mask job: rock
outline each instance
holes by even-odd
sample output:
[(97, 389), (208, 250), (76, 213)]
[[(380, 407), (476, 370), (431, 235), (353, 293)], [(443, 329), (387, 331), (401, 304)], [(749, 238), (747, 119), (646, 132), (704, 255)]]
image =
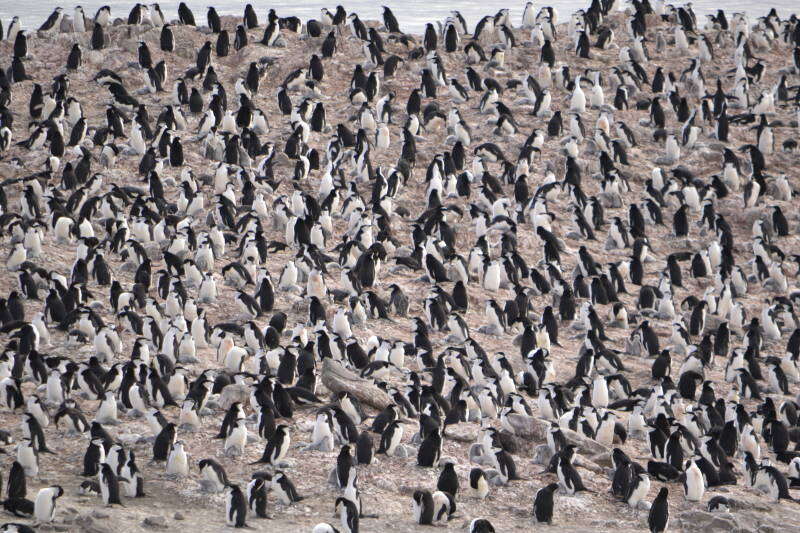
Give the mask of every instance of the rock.
[(285, 153), (281, 152), (274, 156), (274, 161), (273, 165), (276, 169), (281, 168), (288, 170), (292, 170), (294, 166), (291, 160)]
[(142, 525), (143, 527), (151, 529), (168, 529), (167, 519), (162, 516), (154, 516), (152, 517), (148, 517), (143, 520)]
[(85, 515), (77, 517), (74, 524), (78, 526), (83, 533), (111, 533), (111, 529), (96, 522), (92, 516)]
[(597, 454), (590, 457), (591, 461), (601, 466), (607, 467), (611, 467), (613, 463), (612, 462), (612, 458), (611, 453), (607, 452), (602, 452), (604, 453)]
[(71, 528), (69, 526), (58, 524), (50, 523), (48, 524), (40, 524), (37, 526), (39, 530), (63, 532), (70, 531)]
[(93, 518), (102, 519), (106, 519), (110, 517), (109, 513), (99, 509), (94, 509), (91, 514), (92, 519)]
[(655, 165), (666, 166), (670, 166), (674, 165), (677, 161), (677, 159), (665, 156), (658, 156), (654, 161)]
[(132, 54), (138, 54), (139, 45), (138, 41), (132, 40), (124, 40), (118, 45), (125, 51)]
[(121, 443), (125, 444), (132, 445), (136, 443), (141, 439), (142, 435), (136, 434), (120, 434), (116, 437)]
[(398, 488), (395, 482), (389, 479), (383, 477), (379, 477), (374, 480), (375, 486), (380, 489), (391, 492), (397, 492)]
[(192, 48), (188, 46), (177, 46), (174, 53), (179, 57), (186, 59), (194, 59), (196, 55), (196, 51)]
[(696, 532), (700, 533), (725, 532), (738, 529), (739, 525), (734, 515), (727, 513), (711, 513), (697, 510), (683, 512), (679, 517), (680, 523), (684, 531), (689, 532)]
[(604, 474), (603, 468), (598, 465), (587, 458), (579, 456), (576, 456), (573, 461), (574, 466), (578, 467), (583, 468), (592, 472), (600, 474)]
[(176, 512), (173, 517), (175, 520), (180, 521), (185, 520), (185, 516), (180, 512)]

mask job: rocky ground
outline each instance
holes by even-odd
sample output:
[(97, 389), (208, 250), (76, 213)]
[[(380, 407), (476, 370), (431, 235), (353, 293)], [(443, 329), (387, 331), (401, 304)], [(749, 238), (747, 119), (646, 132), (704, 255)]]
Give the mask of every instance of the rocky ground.
[[(104, 507), (98, 497), (77, 494), (86, 438), (68, 436), (52, 425), (45, 430), (54, 455), (42, 454), (40, 477), (29, 480), (29, 495), (50, 484), (62, 484), (66, 494), (60, 501), (54, 530), (97, 532), (156, 530), (215, 531), (225, 529), (223, 496), (203, 493), (198, 485), (196, 461), (212, 456), (224, 465), (231, 479), (245, 484), (256, 467), (248, 465), (262, 454), (263, 442), (249, 443), (244, 458), (225, 458), (221, 441), (213, 439), (224, 413), (217, 411), (205, 418), (202, 431), (181, 434), (193, 462), (192, 475), (185, 479), (168, 479), (161, 464), (147, 464), (152, 451), (146, 421), (120, 415), (121, 424), (108, 429), (137, 453), (145, 481), (146, 499), (124, 499), (124, 507)], [(84, 67), (69, 74), (72, 94), (82, 102), (90, 125), (103, 124), (107, 92), (91, 80), (100, 68), (111, 68), (121, 75), (130, 89), (141, 86), (141, 73), (135, 64), (138, 41), (147, 41), (156, 61), (168, 59), (170, 81), (190, 66), (207, 33), (178, 25), (174, 27), (178, 49), (172, 55), (158, 51), (159, 30), (121, 26), (110, 29), (111, 45), (102, 52), (86, 52)], [(775, 531), (800, 529), (800, 509), (792, 502), (773, 503), (741, 484), (707, 491), (701, 503), (685, 502), (678, 484), (670, 484), (673, 531)], [(251, 528), (270, 531), (307, 531), (321, 520), (339, 524), (333, 513), (334, 489), (326, 482), (337, 454), (298, 449), (309, 438), (314, 409), (301, 409), (293, 420), (289, 475), (305, 500), (288, 508), (270, 502), (271, 521), (249, 518)], [(417, 468), (414, 458), (381, 457), (374, 465), (358, 467), (366, 511), (379, 517), (362, 520), (362, 531), (425, 531), (411, 520), (411, 494), (418, 488), (435, 486), (438, 470)], [(553, 531), (620, 531), (646, 528), (647, 513), (630, 509), (609, 495), (608, 455), (585, 458), (580, 473), (594, 493), (557, 497)], [(538, 488), (556, 479), (534, 463), (534, 450), (542, 441), (525, 442), (514, 454), (522, 480), (493, 490), (484, 502), (459, 498), (459, 512), (446, 529), (465, 530), (471, 518), (490, 517), (497, 531), (530, 531), (532, 498)], [(254, 43), (226, 58), (213, 58), (215, 69), (231, 95), (234, 81), (245, 74), (248, 64), (267, 56), (274, 60), (254, 101), (271, 119), (272, 129), (265, 139), (280, 142), (290, 131), (278, 111), (275, 93), (278, 85), (292, 69), (307, 65), (309, 54), (318, 50), (322, 39), (307, 39), (285, 32), (286, 47), (270, 49)], [(321, 89), (330, 125), (348, 121), (356, 110), (346, 100), (353, 63), (363, 60), (360, 44), (343, 36), (337, 57), (327, 61)], [(717, 201), (717, 209), (732, 226), (743, 263), (749, 255), (752, 222), (768, 213), (763, 204), (781, 205), (795, 230), (779, 244), (788, 254), (797, 249), (798, 214), (792, 203), (767, 199), (755, 209), (744, 209), (739, 194)], [(529, 105), (516, 104), (517, 96), (509, 89), (502, 100), (514, 110), (521, 134), (500, 139), (477, 111), (478, 94), (459, 108), (473, 129), (473, 147), (484, 141), (498, 142), (508, 154), (516, 154), (532, 128), (545, 128), (545, 120), (529, 115)], [(427, 131), (418, 145), (419, 166), (396, 202), (412, 211), (410, 218), (394, 217), (395, 234), (407, 245), (412, 220), (424, 209), (424, 170), (433, 155), (445, 150), (446, 130)], [(32, 38), (26, 69), (35, 82), (46, 84), (63, 69), (71, 43), (89, 44), (89, 32)], [(663, 146), (652, 142), (650, 127), (638, 124), (642, 111), (613, 111), (614, 118), (630, 125), (642, 143), (629, 151), (630, 166), (624, 168), (637, 199)], [(383, 91), (395, 91), (397, 112), (390, 150), (373, 156), (373, 165), (392, 165), (397, 161), (406, 98), (417, 85), (423, 61), (407, 61), (393, 79), (383, 81)], [(471, 308), (464, 318), (485, 350), (517, 355), (513, 333), (499, 337), (474, 332), (484, 321), (483, 302), (490, 297), (502, 302), (514, 294), (506, 288), (490, 295), (477, 284), (470, 286)], [(525, 44), (529, 39), (528, 31), (516, 30), (519, 46), (506, 52), (506, 66), (491, 73), (501, 84), (539, 68), (539, 50)], [(693, 226), (689, 238), (675, 239), (668, 226), (647, 229), (656, 258), (674, 251), (703, 249), (712, 239)], [(592, 50), (592, 59), (576, 59), (564, 34), (556, 44), (558, 60), (568, 61), (573, 72), (597, 69), (610, 79), (610, 68), (618, 62), (619, 49)], [(681, 163), (704, 178), (721, 170), (721, 145), (705, 133), (696, 149), (683, 155)], [(480, 426), (467, 422), (450, 430), (457, 438), (445, 439), (443, 455), (454, 458), (464, 487), (470, 467), (467, 450)], [(559, 381), (572, 377), (582, 337), (563, 324), (560, 347), (553, 346), (552, 353)], [(0, 163), (3, 178), (22, 176), (42, 167), (43, 155), (13, 146)], [(791, 49), (780, 41), (756, 53), (769, 65), (759, 87), (772, 88), (783, 68), (791, 66)], [(429, 286), (410, 270), (391, 268), (391, 260), (379, 277), (379, 292), (385, 293), (390, 283), (400, 283), (410, 295), (423, 295)], [(562, 176), (563, 159), (558, 139), (549, 139), (527, 182), (533, 191), (550, 168)], [(363, 340), (371, 335), (408, 340), (411, 336), (410, 320), (394, 317), (392, 321), (372, 321), (354, 331)], [(104, 188), (113, 182), (145, 187), (137, 173), (138, 157), (121, 156), (114, 168), (102, 170)], [(49, 237), (38, 265), (68, 274), (75, 255), (74, 246), (59, 246)], [(14, 85), (14, 141), (26, 139), (27, 108), (32, 82)], [(212, 168), (199, 151), (201, 143), (191, 141), (198, 117), (192, 117), (184, 139), (186, 162), (200, 178), (208, 175)], [(717, 49), (718, 60), (703, 67), (709, 90), (718, 76), (727, 76), (732, 64), (733, 44), (726, 39)], [(82, 360), (94, 353), (91, 345), (68, 345), (64, 334), (54, 331), (46, 352)], [(657, 64), (679, 75), (689, 62), (671, 47), (657, 54), (651, 45), (652, 61), (644, 67), (651, 76)], [(306, 304), (300, 296), (280, 292), (275, 308), (288, 312), (290, 325), (306, 320)], [(623, 355), (633, 387), (651, 386), (650, 360)], [(232, 289), (219, 282), (220, 298), (210, 308), (211, 322), (227, 320), (235, 313)], [(776, 151), (767, 161), (771, 174), (788, 173), (793, 178), (798, 155)], [(626, 259), (628, 251), (604, 251), (603, 242), (585, 243), (567, 239), (570, 252), (587, 243), (598, 262)], [(541, 246), (532, 231), (518, 233), (520, 252), (530, 265), (539, 261)], [(776, 146), (798, 132), (789, 109), (778, 108)], [(550, 203), (555, 228), (565, 235), (570, 219), (566, 194)], [(740, 504), (730, 513), (706, 514), (705, 503), (715, 494), (724, 494)], [(685, 288), (675, 294), (676, 304), (691, 294), (700, 296), (712, 280), (684, 278)], [(768, 293), (753, 283), (744, 301), (751, 316), (758, 313)], [(466, 218), (455, 223), (459, 248), (468, 249), (475, 240), (471, 222)], [(596, 170), (596, 158), (584, 153), (584, 190), (596, 194), (600, 185), (590, 177)], [(449, 75), (463, 80), (464, 55), (442, 53)], [(644, 440), (629, 440), (622, 448), (634, 459), (645, 463), (649, 457)], [(724, 362), (720, 360), (708, 374), (723, 397), (731, 388), (724, 380)], [(274, 252), (265, 264), (275, 279), (292, 252)], [(19, 438), (19, 414), (0, 411), (0, 425)], [(742, 127), (733, 129), (731, 146), (754, 142), (755, 132)], [(107, 290), (98, 287), (93, 294), (103, 305), (102, 318), (113, 323)], [(153, 117), (159, 113), (165, 94), (140, 96)], [(107, 256), (117, 278), (129, 287), (133, 276), (113, 257)], [(553, 89), (553, 109), (568, 109), (570, 94), (561, 88)], [(609, 346), (623, 350), (627, 331), (608, 329)], [(0, 294), (17, 288), (14, 274), (0, 274)], [(192, 372), (215, 366), (213, 350), (206, 350)], [(625, 40), (624, 15), (616, 14), (606, 22)], [(661, 320), (655, 323), (663, 345), (669, 345), (670, 324)], [(311, 145), (323, 150), (330, 134), (312, 134)], [(661, 262), (647, 269), (646, 281), (656, 285)], [(19, 189), (12, 185), (6, 192), (12, 210), (16, 210)], [(316, 171), (302, 188), (316, 192), (321, 175)], [(405, 46), (386, 41), (387, 50), (406, 58)], [(180, 169), (165, 168), (162, 179), (179, 181)], [(574, 268), (575, 254), (563, 254), (565, 274)], [(653, 18), (647, 38), (668, 27)], [(635, 309), (636, 294), (620, 295), (628, 310)], [(292, 193), (288, 178), (270, 198)], [(586, 112), (583, 122), (592, 128), (600, 110)], [(14, 450), (0, 458), (0, 472), (6, 473)], [(80, 399), (85, 413), (93, 413), (98, 402)], [(11, 43), (0, 42), (0, 57), (10, 58)], [(451, 102), (445, 90), (438, 99), (445, 113)], [(609, 208), (606, 215), (627, 218), (626, 210)], [(421, 297), (412, 301), (411, 317), (421, 312)], [(552, 302), (543, 295), (534, 299), (537, 310)], [(409, 444), (416, 425), (406, 425), (404, 443)], [(766, 347), (782, 356), (785, 341)], [(339, 285), (338, 270), (328, 279), (329, 289)], [(177, 420), (178, 410), (164, 409), (169, 420)], [(251, 44), (261, 38), (260, 29), (250, 31)], [(668, 110), (668, 128), (678, 128), (675, 118)], [(128, 339), (119, 360), (126, 359), (132, 343)], [(445, 346), (443, 335), (434, 334), (438, 350)], [(39, 309), (37, 301), (25, 303), (30, 314)], [(274, 229), (267, 239), (283, 240), (282, 233)], [(466, 209), (469, 199), (448, 200)], [(223, 18), (230, 32), (238, 20)], [(0, 250), (10, 251), (8, 238), (2, 239)], [(613, 97), (613, 88), (605, 86), (607, 102)], [(167, 197), (174, 197), (178, 189), (168, 186)], [(790, 268), (790, 285), (795, 286), (794, 268)], [(163, 266), (157, 253), (153, 270)], [(335, 226), (341, 232), (345, 222), (336, 219)], [(632, 100), (650, 95), (649, 87)], [(650, 500), (661, 484), (654, 481)], [(24, 392), (33, 393), (33, 384), (27, 383)], [(758, 404), (743, 399), (749, 409)]]

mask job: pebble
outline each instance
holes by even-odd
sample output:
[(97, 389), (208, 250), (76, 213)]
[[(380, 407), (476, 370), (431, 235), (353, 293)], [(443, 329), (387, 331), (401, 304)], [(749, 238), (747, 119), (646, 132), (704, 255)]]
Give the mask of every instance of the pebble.
[(142, 524), (145, 528), (156, 529), (168, 529), (167, 521), (164, 517), (160, 516), (156, 516), (152, 517), (148, 517), (143, 520)]

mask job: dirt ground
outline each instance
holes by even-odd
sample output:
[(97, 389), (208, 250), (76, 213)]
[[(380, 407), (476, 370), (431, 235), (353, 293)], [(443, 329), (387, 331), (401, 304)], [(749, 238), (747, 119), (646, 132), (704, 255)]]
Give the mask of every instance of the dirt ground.
[[(40, 529), (96, 532), (163, 530), (226, 531), (223, 496), (203, 493), (198, 484), (197, 460), (213, 457), (224, 465), (230, 479), (244, 486), (258, 467), (248, 464), (262, 455), (264, 442), (249, 442), (244, 457), (233, 459), (223, 455), (222, 442), (213, 438), (224, 414), (216, 410), (196, 433), (181, 432), (193, 466), (189, 478), (177, 480), (167, 477), (162, 465), (148, 463), (153, 451), (147, 422), (120, 414), (121, 424), (107, 428), (136, 453), (145, 481), (146, 499), (123, 499), (124, 507), (105, 507), (97, 496), (78, 495), (86, 438), (69, 436), (51, 425), (44, 430), (55, 455), (41, 454), (40, 477), (27, 481), (30, 499), (42, 487), (57, 483), (65, 488), (55, 523)], [(167, 57), (170, 66), (167, 86), (193, 63), (196, 51), (208, 36), (185, 27), (174, 26), (178, 50), (169, 56), (158, 50), (159, 29), (114, 27), (111, 46), (100, 54), (87, 52), (83, 69), (69, 74), (72, 95), (81, 101), (90, 125), (103, 124), (107, 92), (91, 80), (100, 68), (111, 68), (121, 75), (130, 89), (142, 86), (136, 60), (137, 41), (148, 42), (155, 62)], [(247, 519), (250, 526), (261, 531), (308, 532), (316, 522), (340, 523), (332, 510), (337, 491), (326, 482), (338, 452), (303, 451), (298, 447), (309, 441), (314, 409), (300, 409), (291, 424), (293, 446), (286, 471), (305, 500), (287, 508), (270, 499), (271, 520)], [(359, 467), (359, 479), (366, 513), (379, 516), (361, 520), (361, 531), (425, 531), (431, 529), (412, 524), (411, 495), (416, 488), (435, 488), (438, 470), (417, 468), (415, 460), (381, 457), (375, 464)], [(264, 30), (250, 30), (250, 45), (226, 58), (214, 58), (214, 66), (232, 101), (234, 81), (245, 73), (249, 63), (267, 55), (275, 60), (253, 101), (270, 116), (271, 131), (261, 140), (285, 140), (289, 128), (277, 109), (275, 90), (287, 74), (307, 61), (322, 39), (304, 39), (285, 31), (286, 48), (266, 48), (256, 43)], [(485, 502), (459, 497), (456, 517), (444, 529), (465, 531), (473, 518), (488, 517), (498, 531), (532, 531), (531, 508), (536, 489), (556, 480), (532, 460), (534, 447), (542, 442), (534, 442), (514, 456), (522, 480), (492, 490)], [(584, 481), (594, 492), (575, 496), (557, 495), (553, 532), (646, 530), (647, 513), (633, 510), (612, 498), (607, 472), (580, 469)], [(741, 484), (709, 490), (700, 503), (686, 502), (679, 484), (669, 484), (673, 530), (694, 531), (691, 512), (701, 510), (713, 495), (723, 494), (743, 503), (718, 530), (800, 530), (800, 508), (790, 502), (775, 504)], [(330, 125), (346, 121), (356, 112), (346, 99), (353, 63), (363, 60), (360, 44), (343, 36), (337, 56), (325, 62), (325, 78), (320, 85)], [(418, 145), (419, 165), (395, 204), (409, 208), (410, 218), (393, 217), (393, 229), (403, 244), (409, 244), (412, 220), (422, 211), (425, 200), (424, 170), (432, 157), (446, 149), (444, 129), (425, 133)], [(521, 133), (500, 139), (477, 109), (478, 93), (459, 109), (473, 129), (473, 147), (488, 140), (498, 142), (507, 154), (516, 154), (533, 128), (546, 128), (545, 120), (529, 115), (530, 105), (513, 105), (517, 97), (508, 89), (502, 100), (515, 110)], [(740, 193), (717, 201), (717, 212), (726, 217), (737, 239), (737, 262), (745, 269), (753, 221), (769, 213), (766, 205), (780, 205), (796, 231), (799, 216), (792, 203), (767, 198), (756, 209), (743, 209)], [(32, 38), (26, 69), (36, 82), (48, 85), (53, 76), (62, 72), (70, 44), (87, 44), (91, 33)], [(655, 160), (664, 150), (652, 141), (650, 128), (638, 124), (642, 111), (613, 111), (614, 120), (624, 120), (635, 132), (641, 145), (629, 151), (630, 166), (623, 168), (638, 199)], [(390, 166), (397, 160), (408, 95), (418, 84), (423, 61), (407, 61), (393, 79), (383, 81), (383, 91), (394, 91), (396, 116), (390, 150), (373, 156), (373, 164)], [(473, 282), (469, 288), (471, 308), (464, 316), (476, 339), (489, 353), (504, 352), (521, 368), (513, 332), (499, 338), (475, 331), (484, 321), (484, 301), (490, 297), (502, 302), (514, 294), (504, 288), (492, 295)], [(689, 238), (676, 239), (672, 234), (668, 226), (647, 228), (656, 262), (646, 266), (646, 283), (656, 284), (667, 253), (705, 248), (712, 238), (693, 225)], [(572, 73), (599, 69), (606, 78), (606, 103), (613, 99), (610, 68), (618, 63), (619, 49), (592, 49), (592, 59), (578, 59), (569, 47), (566, 29), (561, 27), (556, 58), (569, 63)], [(516, 29), (520, 46), (506, 52), (506, 66), (491, 73), (501, 84), (539, 67), (539, 49), (522, 44), (530, 39), (527, 31)], [(400, 283), (413, 298), (409, 316), (418, 314), (429, 285), (408, 269), (394, 269), (390, 260), (379, 275), (378, 293), (387, 294), (390, 283)], [(721, 150), (705, 129), (699, 147), (683, 156), (681, 163), (703, 178), (721, 171)], [(559, 381), (572, 377), (582, 337), (562, 323), (560, 344), (551, 351)], [(758, 53), (768, 65), (764, 78), (751, 92), (757, 94), (777, 82), (779, 69), (791, 66), (791, 48), (778, 41)], [(25, 175), (41, 168), (42, 155), (14, 146), (0, 162), (0, 173), (5, 178)], [(586, 243), (598, 262), (607, 263), (629, 257), (629, 250), (604, 251), (604, 231), (594, 243), (565, 240), (570, 252), (563, 255), (565, 279), (571, 274), (579, 246)], [(73, 245), (57, 245), (49, 234), (37, 265), (68, 275), (76, 253)], [(411, 339), (410, 320), (395, 317), (392, 322), (372, 321), (353, 332), (363, 341), (371, 335), (407, 340)], [(114, 183), (147, 187), (136, 173), (139, 157), (122, 155), (113, 169), (103, 170), (104, 188)], [(557, 139), (549, 139), (527, 183), (533, 192), (549, 166), (563, 176), (563, 156)], [(26, 138), (27, 108), (32, 82), (14, 85), (14, 142)], [(192, 140), (199, 117), (190, 117), (188, 131), (183, 133), (186, 162), (199, 177), (214, 171)], [(716, 49), (718, 61), (702, 66), (708, 89), (733, 66), (733, 46), (729, 39)], [(658, 64), (679, 76), (689, 62), (671, 47), (657, 55), (651, 43), (652, 60), (644, 66), (651, 77)], [(63, 333), (54, 330), (46, 353), (84, 360), (93, 354), (92, 345), (69, 346)], [(446, 438), (442, 455), (455, 458), (462, 488), (468, 485), (468, 442)], [(218, 302), (207, 307), (212, 324), (235, 315), (234, 290), (220, 282)], [(653, 385), (650, 375), (651, 360), (622, 356), (633, 388)], [(305, 320), (308, 308), (300, 296), (279, 292), (275, 308), (289, 313), (289, 326)], [(566, 235), (570, 219), (568, 195), (561, 194), (549, 204), (555, 231)], [(518, 234), (520, 252), (530, 266), (540, 261), (541, 245), (529, 226)], [(793, 175), (798, 155), (777, 150), (768, 160), (769, 172)], [(476, 239), (468, 216), (454, 222), (459, 250), (466, 253)], [(753, 283), (743, 299), (750, 317), (760, 313), (762, 302), (772, 294)], [(776, 145), (797, 135), (790, 109), (779, 108), (777, 117), (785, 126), (775, 128)], [(684, 278), (684, 287), (673, 296), (676, 304), (689, 295), (700, 296), (713, 280)], [(599, 193), (594, 156), (583, 154), (585, 192)], [(464, 54), (442, 54), (449, 77), (464, 79)], [(723, 381), (725, 361), (717, 361), (707, 378), (714, 381), (718, 396), (725, 396), (732, 385)], [(622, 448), (634, 459), (645, 464), (649, 457), (644, 440), (629, 440)], [(276, 280), (292, 251), (272, 253), (265, 265)], [(20, 439), (19, 414), (0, 411), (0, 426)], [(731, 146), (754, 142), (755, 132), (740, 126), (732, 129)], [(122, 269), (118, 258), (106, 254), (116, 277), (129, 288), (133, 273)], [(614, 28), (620, 47), (628, 40), (622, 13), (605, 22)], [(212, 349), (199, 352), (200, 363), (191, 368), (192, 375), (217, 364)], [(102, 318), (114, 322), (106, 288), (96, 288), (94, 298), (103, 304)], [(166, 94), (140, 96), (154, 119)], [(560, 88), (554, 90), (552, 109), (568, 109), (570, 94)], [(622, 350), (628, 331), (609, 329), (609, 346)], [(0, 273), (0, 293), (6, 294), (18, 286), (14, 274)], [(478, 424), (465, 422), (452, 430), (466, 439), (478, 431)], [(669, 344), (670, 323), (654, 321), (663, 346)], [(788, 254), (799, 248), (795, 232), (779, 242)], [(312, 133), (310, 144), (323, 151), (330, 133)], [(636, 308), (635, 286), (629, 285), (630, 294), (619, 295), (629, 311)], [(7, 189), (10, 209), (18, 210), (18, 185)], [(13, 458), (13, 445), (0, 460), (4, 479)], [(588, 130), (593, 130), (599, 111), (592, 108), (583, 117)], [(322, 173), (316, 171), (302, 188), (316, 192)], [(387, 50), (406, 58), (404, 46), (385, 39)], [(98, 401), (78, 400), (88, 417), (96, 411)], [(290, 175), (268, 202), (291, 191)], [(450, 106), (450, 96), (442, 89), (438, 100), (445, 114)], [(668, 27), (652, 19), (647, 38)], [(127, 359), (133, 339), (125, 337), (120, 361)], [(606, 210), (606, 217), (627, 217), (626, 208)], [(0, 57), (10, 58), (11, 43), (0, 41)], [(534, 298), (537, 311), (551, 303), (548, 295)], [(165, 168), (162, 179), (172, 177), (179, 181), (180, 169)], [(446, 346), (442, 334), (432, 334), (438, 352)], [(28, 300), (25, 310), (32, 316), (42, 304)], [(329, 289), (339, 286), (338, 269), (327, 281)], [(781, 356), (787, 336), (769, 349)], [(409, 444), (416, 425), (406, 425), (404, 443)], [(468, 211), (469, 199), (447, 200)], [(178, 409), (163, 410), (169, 420), (177, 421)], [(787, 266), (792, 289), (797, 288), (793, 267)], [(654, 479), (648, 500), (654, 497), (661, 484)], [(282, 233), (273, 229), (266, 238), (284, 240)], [(238, 21), (225, 17), (223, 22), (230, 32)], [(345, 221), (334, 220), (337, 236), (344, 230)], [(668, 128), (680, 127), (668, 109)], [(6, 237), (0, 245), (3, 254), (11, 249)], [(235, 257), (229, 250), (217, 268)], [(167, 197), (177, 197), (177, 187), (168, 187)], [(25, 395), (35, 392), (32, 383), (26, 383)], [(19, 157), (24, 168), (12, 164), (11, 157)], [(363, 197), (368, 197), (369, 186), (360, 186)], [(650, 95), (649, 87), (632, 101)], [(206, 186), (206, 206), (211, 204), (211, 194)], [(95, 230), (100, 237), (103, 229), (95, 220)], [(163, 265), (160, 259), (153, 264), (154, 272)], [(751, 411), (758, 404), (744, 399)], [(681, 364), (675, 357), (673, 373)], [(608, 306), (597, 306), (605, 314)]]

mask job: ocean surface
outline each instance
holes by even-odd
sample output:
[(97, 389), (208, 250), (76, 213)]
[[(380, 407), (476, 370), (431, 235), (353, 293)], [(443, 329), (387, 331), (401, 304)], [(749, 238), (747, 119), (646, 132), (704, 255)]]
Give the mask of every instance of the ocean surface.
[[(519, 26), (526, 1), (491, 0), (458, 2), (450, 0), (385, 0), (381, 2), (370, 0), (339, 1), (348, 12), (356, 11), (363, 20), (380, 19), (383, 5), (389, 6), (395, 14), (404, 32), (421, 33), (424, 29), (425, 23), (445, 19), (454, 8), (461, 12), (470, 28), (484, 15), (496, 13), (499, 9), (508, 8), (512, 11), (512, 21)], [(51, 0), (0, 0), (0, 17), (6, 30), (12, 16), (19, 16), (25, 29), (37, 29), (56, 6), (62, 6), (70, 16), (76, 5), (82, 5), (87, 16), (93, 17), (97, 9), (105, 4), (111, 7), (113, 17), (126, 18), (135, 1), (129, 0), (80, 0), (68, 3)], [(721, 7), (727, 12), (746, 11), (753, 16), (765, 15), (772, 6), (777, 8), (780, 16), (788, 16), (792, 11), (800, 12), (800, 4), (791, 0), (776, 0), (770, 3), (751, 2), (742, 0), (724, 1), (696, 0), (691, 3), (698, 16), (714, 12)], [(332, 12), (337, 4), (336, 0), (325, 2), (302, 0), (295, 2), (283, 2), (251, 0), (260, 20), (265, 20), (269, 9), (274, 8), (279, 16), (297, 15), (304, 21), (310, 18), (319, 18), (320, 9), (327, 6)], [(187, 4), (193, 10), (197, 24), (205, 24), (207, 7), (213, 5), (219, 14), (242, 15), (247, 0), (187, 0)], [(552, 0), (548, 2), (534, 2), (535, 10), (547, 5), (552, 6), (558, 10), (561, 20), (567, 20), (568, 15), (578, 9), (588, 7), (590, 0)], [(179, 1), (168, 0), (159, 2), (166, 17), (170, 19), (176, 18)], [(671, 2), (677, 5), (683, 2)]]

